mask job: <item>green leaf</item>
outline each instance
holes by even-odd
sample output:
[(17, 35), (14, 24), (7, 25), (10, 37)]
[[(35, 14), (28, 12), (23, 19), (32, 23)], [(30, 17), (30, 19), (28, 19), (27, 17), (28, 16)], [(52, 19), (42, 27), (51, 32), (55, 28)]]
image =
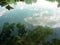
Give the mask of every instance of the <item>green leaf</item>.
[(0, 2), (0, 4), (2, 7), (8, 4), (7, 2), (3, 1), (4, 2)]
[(9, 5), (8, 6), (7, 4), (6, 9), (10, 10), (14, 8)]

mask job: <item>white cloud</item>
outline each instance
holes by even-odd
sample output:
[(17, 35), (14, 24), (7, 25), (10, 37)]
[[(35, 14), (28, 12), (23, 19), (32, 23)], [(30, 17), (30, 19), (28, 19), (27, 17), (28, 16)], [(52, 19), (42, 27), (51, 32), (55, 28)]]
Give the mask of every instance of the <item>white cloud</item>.
[(23, 19), (26, 21), (27, 22), (32, 20), (32, 17), (27, 17)]
[(6, 7), (1, 7), (0, 5), (0, 16), (2, 16), (5, 12), (9, 11), (4, 8)]
[(0, 16), (2, 16), (5, 12), (6, 11), (0, 11)]
[[(51, 23), (55, 22), (53, 23), (58, 22), (56, 24), (51, 27), (58, 27), (56, 26), (60, 25), (60, 21), (59, 23), (60, 19), (60, 9), (58, 8), (57, 7), (57, 2), (52, 3), (44, 0), (38, 0), (37, 3), (29, 4), (28, 4), (21, 2), (17, 2), (17, 5), (14, 6), (14, 8), (23, 10), (23, 9), (27, 8), (25, 9), (36, 10), (38, 11), (40, 8), (40, 11), (44, 9), (41, 8), (51, 9), (53, 13), (51, 15), (48, 13), (51, 13), (47, 10), (43, 11), (42, 12), (33, 14), (31, 18), (31, 16), (24, 18), (25, 21), (34, 25), (44, 25), (42, 26), (46, 25), (51, 26), (51, 25), (47, 23)], [(5, 11), (0, 11), (0, 16), (2, 16)]]
[(37, 0), (39, 1), (35, 4), (39, 6), (39, 7), (50, 8), (57, 8), (57, 2), (51, 3), (53, 2), (49, 2), (45, 0)]
[[(54, 28), (55, 27), (59, 27), (57, 26), (59, 22), (59, 26), (60, 24), (60, 15), (57, 15), (58, 9), (57, 12), (50, 10), (53, 12), (55, 12), (50, 15), (50, 13), (48, 10), (44, 11), (43, 11), (39, 13), (33, 14), (31, 18), (31, 16), (26, 18), (25, 19), (26, 22), (30, 23), (36, 26), (37, 25), (41, 25), (46, 26), (46, 25)], [(26, 21), (26, 20), (27, 20), (28, 21)]]
[(52, 25), (53, 28), (60, 27), (60, 23), (55, 24), (53, 27)]
[(27, 4), (23, 2), (18, 2), (15, 8), (19, 9), (23, 8), (21, 9), (27, 8), (31, 8), (37, 10), (37, 8), (48, 8), (52, 9), (50, 8), (55, 9), (57, 8), (57, 4), (59, 3), (55, 2), (54, 3), (43, 0), (37, 0), (37, 2), (36, 3), (28, 4)]

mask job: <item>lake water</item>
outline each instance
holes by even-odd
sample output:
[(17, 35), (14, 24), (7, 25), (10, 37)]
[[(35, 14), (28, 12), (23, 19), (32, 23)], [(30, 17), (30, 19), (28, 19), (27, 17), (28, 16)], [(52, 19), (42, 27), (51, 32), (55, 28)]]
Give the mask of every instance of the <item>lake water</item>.
[[(54, 13), (55, 12), (50, 9), (45, 9), (43, 8), (41, 9), (34, 10), (36, 9), (32, 10), (34, 9), (22, 9), (24, 10), (19, 9), (15, 9), (4, 13), (0, 18), (0, 28), (3, 24), (3, 23), (7, 22), (12, 23), (20, 23), (27, 24), (31, 24), (35, 26), (41, 25), (44, 26), (54, 27), (54, 25), (56, 25), (58, 23), (56, 19), (56, 22), (54, 18), (54, 20), (52, 19), (53, 20), (49, 19), (55, 16), (53, 15)], [(60, 34), (59, 36), (60, 32), (60, 28), (57, 27), (53, 28), (53, 35), (49, 37), (52, 38), (60, 38)]]
[[(31, 5), (30, 3), (30, 5), (26, 5), (24, 2), (22, 5), (22, 2), (17, 4), (17, 6), (15, 5), (13, 6), (15, 9), (9, 11), (5, 11), (5, 13), (1, 16), (0, 17), (0, 29), (5, 22), (13, 23), (17, 23), (30, 24), (34, 26), (40, 26), (38, 25), (47, 26), (53, 28), (53, 32), (52, 36), (49, 37), (52, 38), (60, 38), (60, 34), (59, 36), (60, 32), (60, 9), (59, 9), (55, 7), (55, 2), (54, 5), (53, 3), (51, 7), (51, 3), (48, 3), (45, 1), (46, 2), (42, 1), (40, 2), (47, 3), (45, 5), (39, 2), (35, 4), (35, 3)], [(0, 9), (0, 10), (4, 10), (2, 9)], [(40, 4), (40, 5), (39, 6), (39, 4)], [(48, 6), (48, 4), (49, 4), (49, 5)]]

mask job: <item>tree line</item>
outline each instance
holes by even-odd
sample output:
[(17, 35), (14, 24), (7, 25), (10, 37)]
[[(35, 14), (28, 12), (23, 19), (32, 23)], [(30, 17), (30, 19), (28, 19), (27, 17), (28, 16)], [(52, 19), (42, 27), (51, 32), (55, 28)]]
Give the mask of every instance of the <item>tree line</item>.
[[(45, 39), (46, 39), (50, 36), (48, 35), (52, 35), (52, 29), (48, 27), (38, 26), (34, 29), (29, 30), (25, 29), (25, 25), (20, 23), (17, 24), (13, 23), (4, 23), (4, 24), (2, 28), (2, 32), (0, 34), (0, 45), (60, 45), (60, 40), (58, 39), (53, 39), (50, 41), (45, 41)], [(17, 31), (16, 32), (16, 33), (13, 32)]]

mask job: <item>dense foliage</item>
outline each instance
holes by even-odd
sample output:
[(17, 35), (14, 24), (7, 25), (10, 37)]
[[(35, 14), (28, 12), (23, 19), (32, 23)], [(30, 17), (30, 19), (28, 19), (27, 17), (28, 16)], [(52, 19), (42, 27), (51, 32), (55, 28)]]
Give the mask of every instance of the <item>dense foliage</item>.
[(16, 4), (16, 2), (22, 2), (20, 1), (25, 2), (28, 4), (30, 4), (37, 1), (38, 0), (0, 0), (0, 6), (3, 6), (1, 7), (5, 6), (5, 8), (9, 10), (14, 8), (9, 5), (13, 3), (14, 4)]
[[(14, 8), (9, 5), (13, 3), (14, 4), (16, 4), (16, 2), (22, 2), (20, 1), (27, 3), (27, 4), (31, 4), (35, 2), (37, 2), (37, 0), (0, 0), (0, 6), (3, 6), (1, 7), (5, 6), (6, 10), (7, 8), (9, 10)], [(60, 0), (46, 0), (49, 1), (53, 2), (57, 1), (58, 3), (58, 7), (60, 7)]]
[[(24, 25), (20, 23), (16, 24), (12, 23), (13, 24), (9, 23), (4, 23), (2, 30), (2, 32), (0, 34), (0, 45), (40, 45), (38, 44), (45, 45), (56, 45), (54, 44), (59, 45), (60, 45), (59, 41), (60, 43), (60, 40), (54, 39), (51, 41), (49, 41), (45, 42), (45, 40), (48, 36), (52, 34), (52, 29), (41, 26), (39, 26), (32, 30), (29, 30), (25, 29), (25, 25)], [(16, 32), (16, 33), (15, 34), (15, 32)]]

